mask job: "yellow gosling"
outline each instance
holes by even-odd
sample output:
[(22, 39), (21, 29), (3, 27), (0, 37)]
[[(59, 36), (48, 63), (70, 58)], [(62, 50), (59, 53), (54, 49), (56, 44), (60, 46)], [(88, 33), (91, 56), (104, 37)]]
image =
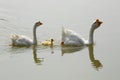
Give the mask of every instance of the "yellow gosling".
[(47, 40), (42, 42), (42, 45), (47, 46), (53, 46), (53, 44), (54, 40), (52, 38), (51, 40)]

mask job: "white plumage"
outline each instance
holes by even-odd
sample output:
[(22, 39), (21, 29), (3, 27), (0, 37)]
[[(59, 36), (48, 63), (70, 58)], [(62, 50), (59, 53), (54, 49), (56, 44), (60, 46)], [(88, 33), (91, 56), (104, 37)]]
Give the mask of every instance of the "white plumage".
[(76, 32), (73, 31), (68, 29), (62, 28), (62, 40), (61, 45), (64, 46), (82, 46), (86, 45), (93, 44), (94, 40), (93, 42), (93, 36), (94, 30), (98, 28), (102, 23), (102, 22), (97, 19), (96, 20), (93, 24), (92, 24), (89, 35), (89, 40), (87, 41), (76, 33)]
[(11, 34), (11, 37), (10, 37), (12, 41), (12, 46), (29, 46), (33, 44), (33, 40), (23, 35), (13, 34)]
[(39, 21), (40, 22), (36, 22), (33, 28), (33, 40), (23, 35), (13, 34), (12, 33), (10, 37), (12, 42), (11, 46), (19, 46), (17, 47), (30, 46), (36, 44), (37, 44), (36, 30), (37, 27), (43, 24)]
[(62, 42), (64, 42), (64, 45), (69, 46), (79, 46), (84, 45), (84, 43), (85, 39), (81, 38), (80, 37), (77, 33), (73, 31), (68, 29), (62, 28)]

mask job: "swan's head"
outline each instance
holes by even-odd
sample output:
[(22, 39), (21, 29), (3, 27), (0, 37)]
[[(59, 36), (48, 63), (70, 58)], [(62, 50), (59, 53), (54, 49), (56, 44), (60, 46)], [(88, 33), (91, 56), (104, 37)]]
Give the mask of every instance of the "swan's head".
[(62, 40), (61, 45), (62, 46), (64, 46), (64, 42)]
[(42, 23), (39, 21), (35, 23), (35, 27), (37, 27), (43, 24), (44, 23)]
[(96, 19), (96, 21), (92, 24), (92, 28), (95, 29), (97, 29), (99, 26), (100, 28), (100, 26), (103, 22), (98, 19)]

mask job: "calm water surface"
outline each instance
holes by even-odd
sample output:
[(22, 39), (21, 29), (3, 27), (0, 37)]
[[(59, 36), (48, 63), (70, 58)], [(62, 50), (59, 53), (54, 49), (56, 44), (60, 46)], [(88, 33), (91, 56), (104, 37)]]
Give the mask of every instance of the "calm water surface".
[[(102, 1), (94, 0), (50, 0), (52, 1), (46, 0), (0, 0), (0, 80), (56, 80), (105, 80), (103, 79), (110, 80), (119, 80), (120, 68), (119, 58), (120, 54), (119, 48), (120, 40), (120, 36), (119, 38), (120, 33), (119, 29), (120, 21), (119, 23), (120, 18), (119, 13), (120, 15), (120, 9), (119, 11), (120, 4), (120, 0), (100, 0)], [(60, 41), (61, 37), (61, 29), (63, 26), (73, 30), (87, 39), (88, 39), (89, 28), (96, 18), (98, 18), (104, 22), (99, 29), (95, 31), (95, 45), (83, 48), (62, 48), (58, 45)], [(54, 38), (56, 44), (53, 48), (49, 47), (42, 46), (26, 48), (26, 47), (22, 48), (12, 47), (8, 45), (11, 43), (9, 35), (13, 33), (22, 34), (28, 36), (32, 39), (32, 29), (35, 22), (39, 20), (45, 24), (37, 29), (37, 33), (38, 41), (49, 40), (50, 38)]]

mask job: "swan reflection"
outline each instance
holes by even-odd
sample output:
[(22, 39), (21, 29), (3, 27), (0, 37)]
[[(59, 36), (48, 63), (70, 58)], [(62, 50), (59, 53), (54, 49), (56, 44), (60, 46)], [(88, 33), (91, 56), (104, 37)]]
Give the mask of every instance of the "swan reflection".
[(38, 58), (37, 53), (37, 46), (35, 44), (33, 47), (33, 58), (35, 63), (39, 65), (41, 65), (44, 60), (44, 58)]
[[(93, 45), (89, 45), (88, 48), (89, 52), (89, 56), (90, 60), (92, 63), (91, 63), (93, 67), (97, 70), (98, 70), (104, 66), (102, 64), (99, 60), (95, 59), (94, 52), (94, 46)], [(61, 47), (61, 56), (62, 56), (67, 53), (74, 53), (81, 50), (85, 48), (85, 46), (81, 46), (83, 47)]]
[(69, 47), (63, 46), (65, 47), (61, 47), (61, 56), (62, 56), (67, 53), (74, 53), (83, 49), (84, 47), (85, 46), (79, 47)]
[(97, 70), (98, 70), (104, 66), (102, 64), (99, 60), (95, 59), (94, 54), (94, 49), (93, 45), (89, 45), (88, 48), (89, 52), (89, 56), (90, 60), (92, 63), (91, 63), (93, 67)]

